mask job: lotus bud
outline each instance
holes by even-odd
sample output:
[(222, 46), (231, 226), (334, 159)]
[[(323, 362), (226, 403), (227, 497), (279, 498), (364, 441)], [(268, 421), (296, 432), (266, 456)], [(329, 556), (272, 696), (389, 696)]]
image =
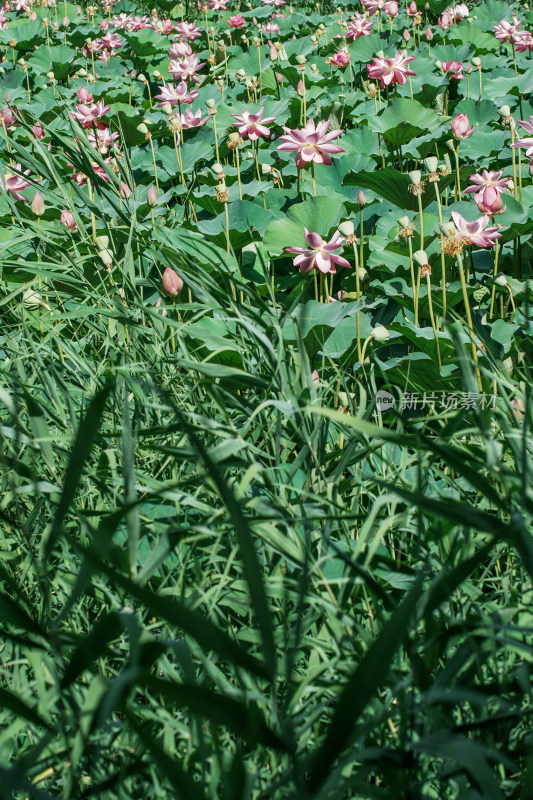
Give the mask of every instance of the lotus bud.
[(297, 85), (297, 94), (302, 98), (305, 94), (305, 87), (304, 83), (302, 79), (301, 78)]
[(147, 200), (148, 204), (152, 209), (156, 206), (158, 201), (156, 188), (152, 184), (148, 189), (147, 196)]
[(403, 41), (407, 43), (408, 42), (410, 41), (411, 36), (409, 31), (406, 27), (403, 32), (402, 35)]
[(68, 28), (70, 24), (70, 21), (68, 17), (66, 16), (65, 16), (62, 21), (62, 23), (63, 27)]
[(451, 121), (451, 129), (454, 136), (457, 141), (460, 141), (473, 135), (474, 129), (474, 125), (471, 126), (467, 115), (463, 113), (464, 114), (459, 114)]
[(438, 168), (438, 159), (435, 157), (429, 157), (425, 159), (424, 163), (428, 172), (436, 172)]
[(31, 203), (31, 209), (34, 215), (38, 217), (43, 216), (45, 208), (44, 205), (44, 201), (42, 195), (37, 190), (34, 195), (33, 199)]
[(163, 273), (162, 280), (162, 287), (165, 294), (172, 297), (176, 297), (183, 287), (183, 281), (179, 275), (170, 267), (166, 267)]
[(377, 325), (371, 332), (371, 337), (376, 341), (382, 343), (387, 342), (390, 337), (390, 333), (385, 327)]
[(429, 263), (429, 260), (427, 254), (424, 250), (417, 250), (413, 255), (413, 259), (419, 267), (423, 267)]
[(339, 231), (341, 232), (343, 236), (347, 237), (353, 235), (355, 230), (353, 221), (349, 220), (341, 223), (338, 227)]
[(361, 189), (358, 194), (357, 200), (357, 204), (362, 208), (363, 207), (367, 204), (367, 199), (363, 191)]
[(77, 231), (77, 225), (74, 218), (72, 214), (68, 209), (64, 209), (61, 214), (60, 221), (65, 226), (72, 232)]
[(432, 41), (433, 39), (433, 34), (431, 28), (428, 26), (425, 31), (425, 37), (428, 42)]
[(490, 185), (482, 188), (482, 190), (474, 195), (474, 199), (479, 210), (483, 214), (490, 216), (498, 215), (503, 213), (507, 209), (503, 204), (502, 198), (496, 188)]
[(420, 183), (422, 178), (422, 174), (420, 170), (414, 170), (408, 173), (410, 179), (413, 184), (418, 184)]

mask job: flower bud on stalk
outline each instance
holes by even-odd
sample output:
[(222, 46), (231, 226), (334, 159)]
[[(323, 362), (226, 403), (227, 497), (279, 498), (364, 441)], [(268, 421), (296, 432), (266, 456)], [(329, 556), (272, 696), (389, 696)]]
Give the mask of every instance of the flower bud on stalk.
[(164, 292), (167, 296), (176, 297), (183, 287), (183, 281), (179, 275), (171, 267), (166, 267), (162, 277), (162, 287)]

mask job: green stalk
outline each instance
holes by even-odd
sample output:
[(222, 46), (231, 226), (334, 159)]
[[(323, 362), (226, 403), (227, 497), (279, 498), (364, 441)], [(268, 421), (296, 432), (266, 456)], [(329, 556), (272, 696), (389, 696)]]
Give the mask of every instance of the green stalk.
[(475, 366), (475, 374), (480, 394), (483, 392), (483, 388), (480, 371), (474, 332), (470, 304), (468, 295), (464, 269), (461, 255), (457, 253), (457, 261), (459, 272), (468, 327), (471, 343), (473, 359)]

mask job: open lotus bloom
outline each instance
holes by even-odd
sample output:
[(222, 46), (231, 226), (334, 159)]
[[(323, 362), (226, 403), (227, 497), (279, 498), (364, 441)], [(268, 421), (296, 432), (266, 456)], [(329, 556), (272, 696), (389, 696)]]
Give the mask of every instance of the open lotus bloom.
[(470, 180), (473, 184), (465, 189), (463, 193), (478, 193), (485, 187), (492, 187), (499, 193), (505, 192), (508, 188), (508, 178), (501, 178), (503, 170), (497, 171), (488, 171), (483, 169), (480, 175), (478, 172), (470, 176)]
[(279, 137), (283, 143), (277, 149), (283, 152), (296, 152), (296, 164), (299, 169), (304, 168), (308, 163), (313, 162), (330, 165), (332, 164), (331, 154), (341, 153), (345, 150), (338, 145), (332, 144), (332, 140), (342, 135), (342, 130), (338, 129), (328, 132), (331, 121), (321, 121), (315, 126), (314, 120), (310, 119), (302, 130), (290, 129), (284, 126), (285, 135)]
[[(526, 137), (515, 142), (511, 147), (526, 147), (526, 156), (530, 157), (533, 156), (533, 136), (529, 136), (531, 137)], [(533, 134), (533, 116), (530, 115), (530, 122), (522, 121), (518, 121), (518, 124), (527, 132)]]
[(308, 248), (302, 248), (296, 247), (286, 248), (286, 252), (296, 253), (297, 255), (293, 262), (296, 267), (297, 265), (302, 273), (307, 273), (316, 268), (323, 273), (336, 273), (336, 264), (350, 268), (349, 262), (341, 256), (335, 254), (336, 250), (340, 249), (345, 240), (337, 230), (329, 242), (326, 242), (318, 233), (310, 232), (304, 227), (304, 233)]
[(397, 84), (402, 85), (406, 83), (408, 77), (417, 74), (406, 65), (415, 60), (415, 56), (408, 56), (406, 52), (402, 50), (397, 52), (393, 58), (372, 57), (373, 64), (368, 65), (367, 69), (369, 77), (374, 80), (380, 80), (382, 87)]
[(501, 238), (501, 234), (496, 227), (488, 227), (490, 220), (489, 216), (484, 215), (477, 220), (470, 222), (466, 220), (457, 211), (452, 211), (451, 215), (459, 236), (468, 245), (474, 244), (479, 247), (484, 248), (489, 247), (495, 244), (496, 239)]
[(253, 114), (245, 109), (240, 114), (231, 114), (237, 121), (238, 128), (240, 136), (255, 141), (261, 137), (268, 138), (270, 135), (270, 131), (267, 125), (275, 121), (277, 117), (265, 117), (263, 120), (264, 109), (263, 105), (258, 113)]

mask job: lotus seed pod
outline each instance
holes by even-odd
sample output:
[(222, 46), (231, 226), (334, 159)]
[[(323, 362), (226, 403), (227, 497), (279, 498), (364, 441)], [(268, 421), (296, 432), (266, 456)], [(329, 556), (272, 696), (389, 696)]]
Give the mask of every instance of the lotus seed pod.
[(271, 165), (267, 164), (262, 164), (262, 173), (265, 174), (269, 174), (272, 172), (272, 168)]
[(148, 129), (147, 125), (144, 123), (142, 123), (137, 126), (137, 130), (142, 134), (146, 134), (149, 132)]
[(98, 254), (104, 264), (107, 268), (111, 268), (113, 261), (113, 255), (111, 251), (107, 249), (100, 250)]
[(390, 337), (390, 333), (385, 327), (377, 325), (372, 331), (371, 336), (375, 341), (380, 342), (387, 342)]
[(442, 70), (442, 62), (440, 60), (436, 60), (438, 61), (435, 61), (435, 65), (437, 69)]
[(215, 163), (212, 167), (213, 172), (216, 174), (222, 173), (224, 168), (223, 167), (220, 163)]
[(455, 226), (452, 222), (448, 222), (440, 226), (442, 231), (446, 237), (454, 237), (457, 232), (457, 230)]
[(339, 231), (346, 237), (354, 234), (354, 230), (355, 230), (354, 226), (353, 221), (350, 220), (340, 223), (339, 227)]
[(302, 54), (296, 56), (296, 62), (301, 65), (305, 64), (307, 61), (306, 56)]
[(183, 281), (179, 275), (172, 268), (166, 267), (162, 277), (162, 287), (165, 294), (172, 297), (176, 297), (183, 287)]
[(147, 201), (150, 207), (152, 208), (156, 206), (158, 201), (156, 188), (152, 185), (148, 188), (147, 197)]
[(27, 288), (23, 293), (23, 304), (30, 307), (43, 305), (41, 297), (39, 293), (34, 290)]
[(507, 117), (511, 115), (511, 111), (509, 106), (507, 105), (502, 105), (504, 106), (500, 107), (499, 112), (502, 116)]
[(95, 242), (96, 245), (99, 250), (107, 250), (109, 245), (109, 237), (104, 235), (96, 237)]
[(473, 57), (472, 60), (472, 64), (477, 67), (481, 67), (481, 59), (478, 57)]
[(429, 261), (427, 254), (424, 250), (418, 250), (413, 254), (413, 258), (416, 263), (421, 267), (428, 265)]
[(216, 105), (216, 103), (214, 99), (210, 98), (205, 101), (207, 108), (211, 109), (215, 107)]
[(411, 223), (410, 219), (406, 216), (403, 216), (397, 220), (398, 224), (403, 228), (408, 227)]
[(509, 286), (507, 278), (503, 273), (499, 273), (495, 278), (494, 280), (496, 284), (500, 286), (505, 287)]
[(422, 172), (418, 170), (414, 170), (408, 173), (410, 179), (413, 184), (418, 184), (420, 183), (422, 178)]
[(164, 103), (161, 107), (162, 111), (167, 114), (167, 115), (172, 113), (172, 107), (170, 103)]
[(436, 172), (438, 168), (438, 159), (435, 157), (429, 157), (425, 159), (425, 165), (428, 172)]

